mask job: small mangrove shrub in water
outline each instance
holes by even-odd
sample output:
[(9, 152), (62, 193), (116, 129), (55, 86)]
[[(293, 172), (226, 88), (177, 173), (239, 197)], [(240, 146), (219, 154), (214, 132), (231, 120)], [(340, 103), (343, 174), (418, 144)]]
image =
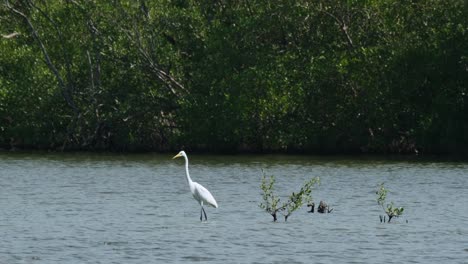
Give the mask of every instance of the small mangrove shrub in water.
[[(389, 190), (385, 188), (384, 183), (381, 183), (377, 192), (376, 191), (377, 197), (377, 201), (378, 203), (382, 208), (388, 217), (388, 222), (390, 222), (393, 217), (398, 217), (402, 215), (405, 208), (401, 207), (395, 207), (393, 203), (394, 202), (391, 202), (385, 206), (385, 202), (387, 195), (388, 191)], [(381, 222), (385, 222), (385, 217), (380, 216), (380, 220)]]
[(293, 192), (288, 198), (288, 200), (280, 204), (281, 199), (274, 193), (275, 178), (272, 174), (268, 179), (263, 171), (261, 186), (263, 202), (260, 203), (259, 207), (263, 209), (273, 217), (273, 221), (277, 221), (277, 214), (281, 212), (284, 217), (285, 221), (287, 221), (288, 217), (295, 211), (300, 208), (303, 204), (308, 203), (312, 201), (311, 193), (314, 186), (320, 182), (318, 177), (313, 178), (306, 182), (304, 184), (298, 192)]

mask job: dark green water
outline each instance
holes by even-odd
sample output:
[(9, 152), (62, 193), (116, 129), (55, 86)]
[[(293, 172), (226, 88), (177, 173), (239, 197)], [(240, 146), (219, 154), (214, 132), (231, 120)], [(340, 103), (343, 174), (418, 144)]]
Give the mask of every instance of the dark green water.
[[(172, 155), (52, 154), (20, 154), (0, 153), (0, 263), (178, 263), (191, 262), (216, 263), (468, 263), (468, 163), (458, 163), (422, 161), (388, 161), (373, 158), (357, 159), (350, 157), (323, 158), (306, 156), (192, 156), (189, 152), (191, 178), (207, 187), (218, 201), (219, 209), (207, 208), (208, 222), (200, 223), (198, 205), (190, 194), (186, 181), (183, 160), (171, 160)], [(314, 199), (327, 201), (335, 210), (329, 215), (309, 214), (306, 207), (294, 213), (286, 222), (273, 223), (271, 217), (259, 208), (261, 169), (277, 177), (277, 193), (286, 195), (298, 189), (305, 180), (319, 175), (322, 184), (313, 192)], [(381, 208), (376, 204), (376, 186), (382, 181), (390, 191), (387, 200), (405, 208), (405, 215), (389, 224), (380, 223)]]

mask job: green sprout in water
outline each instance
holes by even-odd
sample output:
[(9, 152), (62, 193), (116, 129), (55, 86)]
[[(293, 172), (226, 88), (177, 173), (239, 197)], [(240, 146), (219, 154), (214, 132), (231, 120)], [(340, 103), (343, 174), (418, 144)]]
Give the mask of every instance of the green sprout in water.
[[(388, 222), (390, 222), (393, 217), (398, 217), (402, 215), (405, 208), (401, 207), (394, 207), (393, 201), (389, 203), (391, 204), (386, 204), (386, 208), (385, 206), (385, 202), (388, 191), (385, 187), (383, 182), (379, 186), (379, 190), (376, 192), (377, 196), (377, 201), (387, 215), (388, 217)], [(382, 216), (380, 216), (381, 221), (385, 222), (385, 218), (382, 219)]]
[(274, 189), (275, 177), (271, 175), (268, 179), (263, 171), (262, 181), (260, 187), (263, 192), (262, 196), (263, 202), (258, 205), (273, 217), (273, 221), (277, 221), (277, 215), (280, 211), (282, 213), (286, 221), (291, 214), (298, 209), (305, 203), (311, 202), (312, 200), (311, 192), (314, 185), (319, 183), (319, 177), (313, 178), (306, 182), (302, 187), (298, 193), (294, 192), (290, 195), (288, 200), (280, 205), (280, 198), (274, 194)]

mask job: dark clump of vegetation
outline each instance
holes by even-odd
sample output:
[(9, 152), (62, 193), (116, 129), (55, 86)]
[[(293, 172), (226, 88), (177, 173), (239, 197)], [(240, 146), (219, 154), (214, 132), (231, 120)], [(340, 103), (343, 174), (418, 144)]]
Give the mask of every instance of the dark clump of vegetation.
[[(317, 208), (317, 212), (320, 213), (331, 213), (333, 210), (333, 208), (329, 208), (331, 207), (326, 203), (324, 201), (320, 201), (320, 202)], [(311, 207), (310, 211), (307, 212), (314, 213), (315, 205), (316, 204), (312, 202), (307, 205), (309, 207)]]
[(314, 1), (160, 1), (105, 1), (61, 0), (57, 1), (5, 0), (0, 5), (0, 148), (8, 149), (23, 148), (66, 150), (163, 151), (185, 147), (190, 150), (209, 151), (229, 151), (335, 153), (419, 153), (468, 154), (468, 59), (467, 4), (464, 0), (394, 1), (367, 0), (363, 1), (318, 0)]
[(302, 207), (302, 205), (311, 201), (312, 201), (311, 193), (314, 186), (319, 183), (319, 178), (313, 178), (306, 182), (297, 193), (294, 192), (289, 196), (287, 201), (280, 204), (280, 199), (274, 192), (275, 176), (270, 176), (269, 180), (263, 172), (261, 186), (263, 202), (258, 205), (273, 217), (273, 221), (277, 222), (277, 214), (282, 213), (286, 222), (288, 218), (293, 212)]
[[(401, 207), (394, 207), (393, 201), (389, 204), (384, 205), (388, 191), (384, 186), (384, 183), (381, 183), (377, 192), (376, 191), (377, 197), (377, 201), (378, 203), (382, 208), (388, 217), (388, 223), (390, 223), (391, 219), (394, 217), (398, 217), (402, 215), (405, 208)], [(386, 220), (385, 216), (380, 216), (380, 220), (381, 222), (385, 222)]]

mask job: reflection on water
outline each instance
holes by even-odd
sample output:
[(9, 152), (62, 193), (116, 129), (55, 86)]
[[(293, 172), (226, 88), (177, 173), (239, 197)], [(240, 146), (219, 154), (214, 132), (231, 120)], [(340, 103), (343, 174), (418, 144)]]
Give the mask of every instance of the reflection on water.
[[(207, 208), (209, 222), (199, 223), (199, 206), (192, 198), (185, 179), (183, 161), (170, 159), (172, 155), (54, 154), (19, 154), (1, 153), (0, 158), (0, 263), (175, 263), (179, 262), (244, 263), (396, 263), (464, 263), (468, 257), (468, 209), (468, 164), (424, 161), (388, 161), (373, 158), (355, 159), (349, 157), (271, 156), (190, 156), (192, 178), (207, 187), (218, 201), (219, 209)], [(329, 215), (309, 214), (306, 207), (292, 215), (286, 222), (273, 223), (271, 217), (259, 209), (261, 169), (277, 177), (277, 192), (285, 195), (297, 189), (308, 178), (317, 176), (321, 177), (321, 185), (312, 193), (316, 201), (325, 200), (335, 210)], [(383, 181), (389, 189), (388, 200), (405, 207), (405, 216), (390, 224), (381, 224), (379, 220), (380, 209), (375, 202), (376, 185)]]

